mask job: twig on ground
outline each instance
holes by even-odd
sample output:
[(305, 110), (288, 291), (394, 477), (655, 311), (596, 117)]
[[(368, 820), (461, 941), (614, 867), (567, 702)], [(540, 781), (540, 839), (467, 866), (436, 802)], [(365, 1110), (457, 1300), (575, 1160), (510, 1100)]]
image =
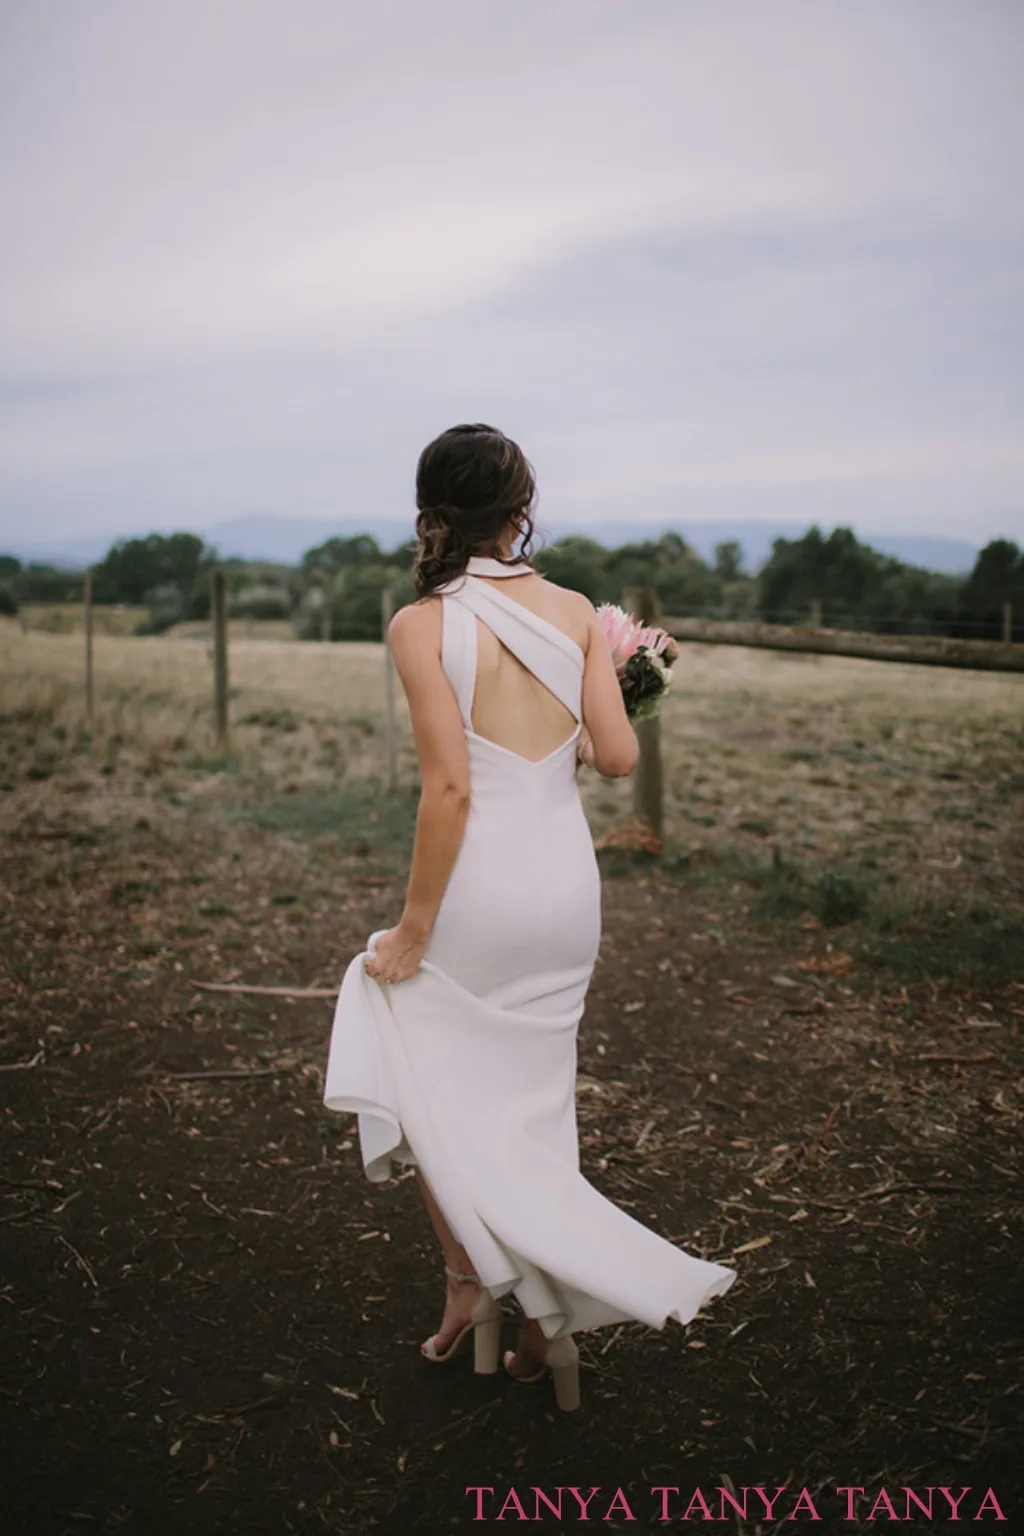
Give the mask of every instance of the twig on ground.
[(0, 1175), (0, 1184), (18, 1188), (27, 1188), (49, 1190), (63, 1190), (64, 1186), (55, 1180), (26, 1180)]
[(29, 1069), (35, 1067), (44, 1059), (45, 1053), (43, 1049), (39, 1049), (31, 1059), (24, 1061), (0, 1064), (0, 1071), (9, 1071)]
[(925, 1053), (912, 1058), (911, 1064), (927, 1063), (931, 1062), (964, 1065), (977, 1065), (991, 1063), (1004, 1064), (1001, 1057), (991, 1053), (980, 1055), (971, 1056), (943, 1053)]
[(294, 1068), (286, 1066), (250, 1069), (217, 1069), (180, 1072), (168, 1072), (163, 1076), (179, 1081), (190, 1081), (224, 1079), (240, 1079), (259, 1078), (278, 1075)]
[(624, 1324), (618, 1326), (614, 1334), (607, 1340), (598, 1353), (603, 1356), (616, 1344), (624, 1329)]
[(195, 1414), (196, 1419), (201, 1422), (214, 1424), (232, 1420), (265, 1407), (283, 1403), (289, 1395), (292, 1389), (286, 1385), (279, 1391), (248, 1403), (232, 1408), (227, 1408), (213, 1415)]
[(457, 1419), (452, 1423), (419, 1438), (400, 1454), (396, 1463), (396, 1470), (401, 1474), (405, 1472), (409, 1457), (413, 1451), (431, 1441), (449, 1438), (454, 1430), (462, 1431), (473, 1419), (490, 1414), (501, 1400), (496, 1397)]
[(285, 986), (252, 985), (231, 983), (209, 983), (191, 979), (190, 984), (199, 989), (213, 992), (270, 996), (285, 996), (289, 997), (337, 999), (339, 987), (328, 988)]
[(72, 1254), (95, 1289), (99, 1288), (95, 1274), (90, 1264), (72, 1244), (60, 1233), (56, 1233), (57, 1238)]

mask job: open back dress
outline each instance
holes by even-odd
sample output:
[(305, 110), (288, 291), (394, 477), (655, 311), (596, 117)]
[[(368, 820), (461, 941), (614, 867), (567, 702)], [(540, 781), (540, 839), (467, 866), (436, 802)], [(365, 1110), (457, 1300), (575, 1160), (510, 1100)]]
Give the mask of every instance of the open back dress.
[[(380, 983), (363, 970), (380, 934), (374, 932), (344, 973), (336, 1005), (323, 1096), (327, 1108), (357, 1114), (364, 1173), (373, 1182), (385, 1181), (400, 1164), (418, 1163), (449, 1225), (493, 1296), (513, 1293), (527, 1316), (537, 1318), (547, 1338), (634, 1319), (660, 1330), (670, 1317), (687, 1324), (707, 1300), (728, 1290), (736, 1271), (685, 1252), (640, 1223), (599, 1192), (580, 1172), (575, 1103), (577, 1033), (601, 936), (600, 875), (575, 776), (585, 655), (568, 634), (479, 577), (526, 575), (532, 568), (474, 556), (465, 575), (443, 587), (442, 665), (461, 708), (470, 766), (470, 806), (465, 835), (418, 973), (402, 983)], [(533, 761), (475, 732), (472, 721), (477, 679), (478, 620), (570, 711), (577, 723), (570, 737), (544, 757)]]

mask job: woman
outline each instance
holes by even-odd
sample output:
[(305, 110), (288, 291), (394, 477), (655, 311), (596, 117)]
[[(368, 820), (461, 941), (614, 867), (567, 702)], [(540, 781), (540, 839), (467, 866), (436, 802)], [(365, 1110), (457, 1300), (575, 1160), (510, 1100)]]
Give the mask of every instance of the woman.
[(387, 636), (408, 700), (423, 787), (406, 901), (397, 926), (374, 935), (346, 971), (337, 1004), (324, 1092), (327, 1107), (357, 1113), (365, 1172), (374, 1182), (389, 1178), (396, 1162), (412, 1163), (446, 1263), (446, 1302), (439, 1331), (421, 1347), (426, 1360), (447, 1361), (472, 1329), (479, 1373), (498, 1369), (502, 1295), (513, 1292), (527, 1319), (505, 1369), (518, 1381), (538, 1380), (551, 1370), (560, 1407), (579, 1406), (577, 1331), (635, 1319), (661, 1329), (670, 1316), (686, 1324), (707, 1300), (729, 1289), (736, 1273), (678, 1250), (606, 1199), (580, 1173), (575, 1113), (576, 1035), (600, 940), (600, 875), (575, 778), (581, 760), (609, 778), (630, 774), (639, 755), (607, 643), (588, 599), (543, 580), (527, 562), (533, 534), (534, 475), (520, 448), (491, 426), (455, 426), (424, 448), (417, 470), (417, 601), (396, 613)]

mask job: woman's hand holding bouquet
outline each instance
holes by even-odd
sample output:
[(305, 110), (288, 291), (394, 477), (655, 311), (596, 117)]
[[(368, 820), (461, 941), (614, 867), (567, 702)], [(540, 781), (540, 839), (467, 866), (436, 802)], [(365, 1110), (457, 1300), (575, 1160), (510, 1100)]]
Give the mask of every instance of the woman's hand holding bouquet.
[(627, 713), (632, 723), (655, 717), (659, 712), (664, 695), (672, 679), (672, 667), (678, 657), (678, 644), (664, 629), (642, 625), (621, 607), (607, 603), (597, 607), (597, 617), (611, 650)]

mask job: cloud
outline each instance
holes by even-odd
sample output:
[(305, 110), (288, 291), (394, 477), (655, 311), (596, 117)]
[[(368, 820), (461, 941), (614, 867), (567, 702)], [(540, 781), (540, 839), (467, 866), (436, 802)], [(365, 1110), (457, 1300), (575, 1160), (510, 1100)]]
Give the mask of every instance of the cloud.
[(313, 0), (298, 13), (281, 0), (137, 5), (100, 0), (54, 19), (41, 9), (8, 13), (0, 73), (0, 186), (11, 236), (0, 253), (0, 511), (15, 521), (30, 506), (56, 525), (98, 526), (96, 518), (217, 517), (253, 508), (389, 515), (408, 504), (411, 469), (424, 440), (455, 419), (497, 419), (543, 466), (551, 494), (580, 519), (633, 493), (679, 507), (694, 495), (755, 517), (830, 486), (868, 521), (881, 506), (905, 525), (1004, 529), (1022, 510), (1020, 312), (1024, 120), (1018, 87), (1024, 30), (1018, 13), (938, 3), (696, 6), (531, 0), (507, 7), (383, 0), (373, 8)]

